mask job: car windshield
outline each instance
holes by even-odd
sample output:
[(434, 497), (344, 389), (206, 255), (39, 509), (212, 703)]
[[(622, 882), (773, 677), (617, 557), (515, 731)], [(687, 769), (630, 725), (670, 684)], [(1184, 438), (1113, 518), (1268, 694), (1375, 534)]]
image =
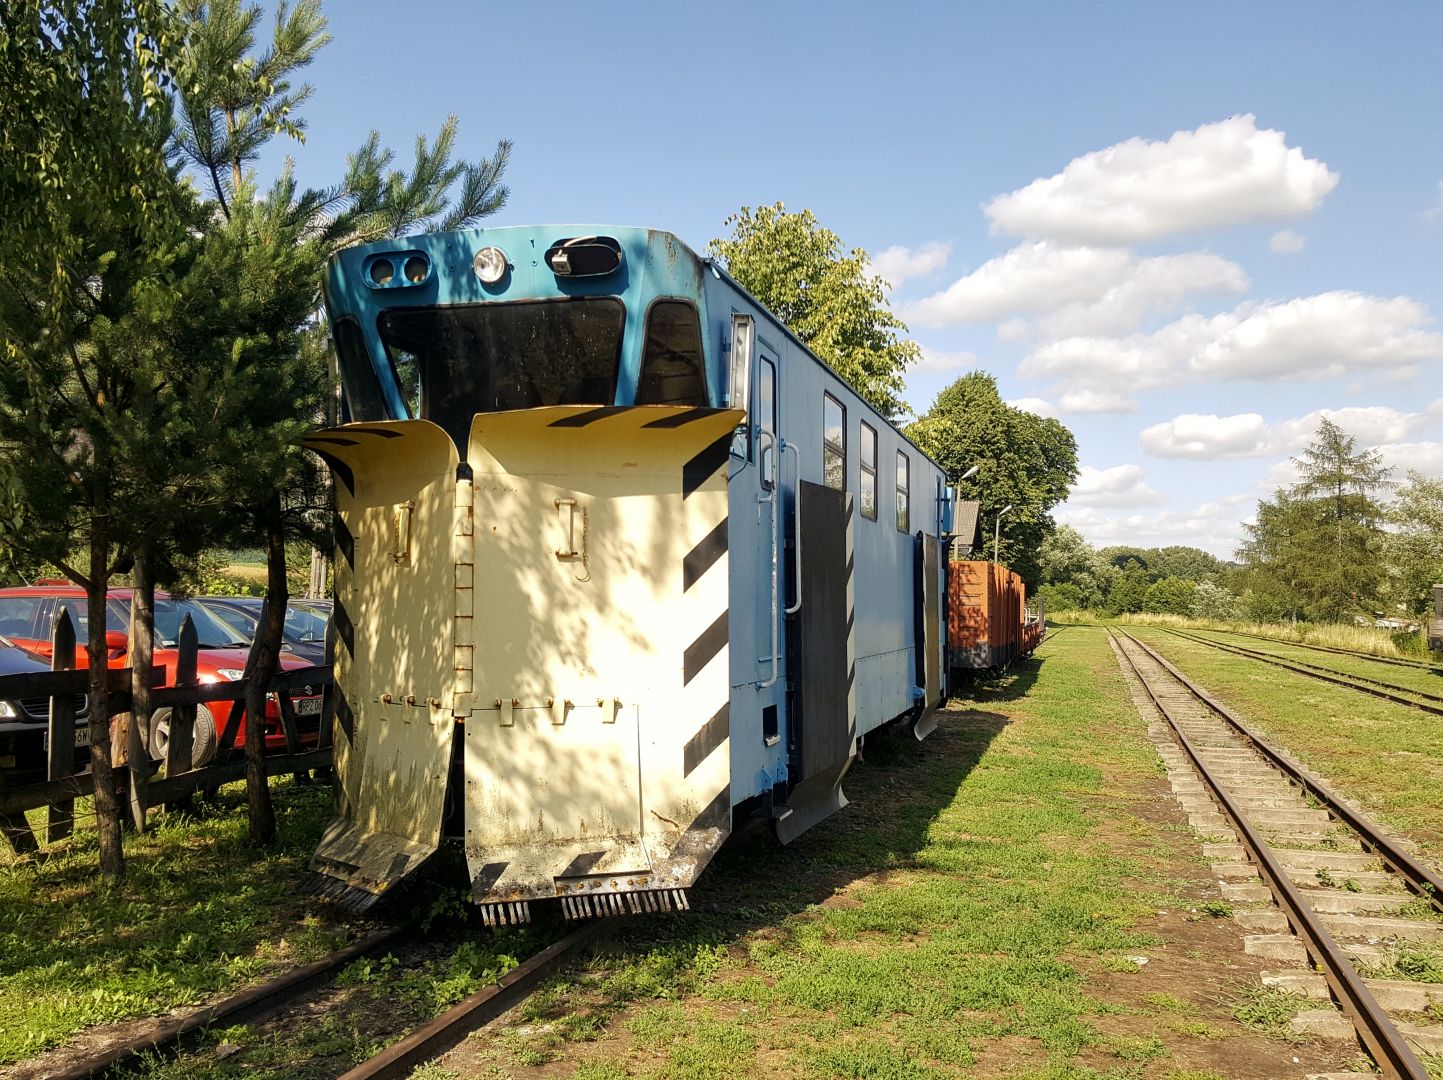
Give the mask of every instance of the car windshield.
[(211, 614), (206, 608), (192, 600), (156, 600), (155, 605), (155, 632), (157, 643), (165, 647), (174, 647), (177, 643), (181, 626), (186, 616), (191, 618), (197, 634), (199, 646), (203, 648), (242, 646), (248, 644), (244, 637)]
[(289, 606), (287, 610), (285, 621), (285, 635), (296, 642), (324, 642), (328, 619), (327, 615), (321, 611), (308, 607)]

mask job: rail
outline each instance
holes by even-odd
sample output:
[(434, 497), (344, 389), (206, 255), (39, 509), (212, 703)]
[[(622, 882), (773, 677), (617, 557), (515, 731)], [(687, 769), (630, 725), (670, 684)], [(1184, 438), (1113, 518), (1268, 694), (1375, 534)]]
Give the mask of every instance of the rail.
[[(1318, 962), (1333, 994), (1352, 1021), (1368, 1051), (1384, 1074), (1411, 1080), (1427, 1080), (1428, 1073), (1351, 964), (1263, 841), (1206, 763), (1173, 714), (1120, 639), (1125, 639), (1154, 661), (1201, 703), (1227, 722), (1288, 775), (1303, 782), (1303, 774), (1255, 736), (1239, 720), (1152, 649), (1132, 635), (1109, 629), (1119, 643), (1118, 649), (1198, 773), (1212, 797), (1230, 821), (1248, 853), (1310, 955)], [(1354, 814), (1349, 822), (1379, 854), (1394, 847)], [(1309, 777), (1304, 786), (1329, 802), (1328, 809), (1342, 808), (1341, 800)]]
[(1258, 661), (1332, 684), (1355, 690), (1378, 698), (1443, 717), (1443, 696), (1364, 676), (1236, 645), (1185, 632), (1169, 627), (1161, 627), (1169, 633), (1183, 639), (1231, 654)]

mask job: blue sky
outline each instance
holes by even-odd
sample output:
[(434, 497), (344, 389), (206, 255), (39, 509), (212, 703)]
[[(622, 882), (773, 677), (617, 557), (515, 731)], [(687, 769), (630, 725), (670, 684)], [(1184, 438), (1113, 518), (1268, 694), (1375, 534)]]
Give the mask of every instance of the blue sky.
[(1084, 476), (1059, 516), (1097, 543), (1191, 544), (1229, 555), (1258, 498), (1291, 478), (1287, 464), (1326, 412), (1397, 466), (1443, 476), (1443, 294), (1438, 273), (1443, 223), (1443, 6), (1435, 3), (1117, 4), (514, 4), (332, 1), (327, 8), (334, 40), (311, 70), (310, 138), (293, 152), (302, 182), (327, 184), (373, 127), (405, 160), (415, 137), (457, 113), (463, 153), (481, 157), (502, 137), (513, 139), (509, 203), (493, 223), (628, 223), (672, 230), (700, 250), (738, 206), (775, 202), (810, 209), (848, 245), (865, 247), (894, 286), (892, 300), (928, 356), (908, 380), (910, 402), (923, 411), (940, 388), (974, 366), (996, 374), (1006, 399), (1060, 418), (1077, 434)]

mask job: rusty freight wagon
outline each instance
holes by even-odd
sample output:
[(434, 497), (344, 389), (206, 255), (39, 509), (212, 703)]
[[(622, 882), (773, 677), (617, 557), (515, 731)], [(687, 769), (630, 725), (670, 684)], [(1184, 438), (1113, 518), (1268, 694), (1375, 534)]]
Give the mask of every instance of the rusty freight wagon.
[(1040, 644), (1046, 621), (1040, 614), (1029, 612), (1026, 606), (1026, 589), (1021, 577), (1006, 567), (993, 562), (954, 560), (949, 563), (947, 652), (949, 670), (954, 680), (974, 672), (1004, 669), (1019, 657), (1028, 655)]

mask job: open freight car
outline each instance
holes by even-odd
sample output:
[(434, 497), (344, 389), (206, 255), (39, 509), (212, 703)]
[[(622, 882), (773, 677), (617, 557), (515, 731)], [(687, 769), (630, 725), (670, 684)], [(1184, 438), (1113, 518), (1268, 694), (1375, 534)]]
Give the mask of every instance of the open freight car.
[(493, 922), (526, 922), (533, 902), (558, 899), (568, 917), (675, 907), (742, 814), (768, 815), (786, 841), (846, 804), (841, 784), (865, 733), (903, 717), (923, 732), (944, 695), (943, 556), (951, 505), (942, 470), (721, 270), (667, 233), (637, 228), (525, 227), (433, 234), (351, 248), (332, 258), (324, 288), (349, 422), (308, 438), (336, 478), (337, 812), (311, 864), (335, 896), (364, 909), (429, 858), (453, 821), (463, 834), (473, 897)]

